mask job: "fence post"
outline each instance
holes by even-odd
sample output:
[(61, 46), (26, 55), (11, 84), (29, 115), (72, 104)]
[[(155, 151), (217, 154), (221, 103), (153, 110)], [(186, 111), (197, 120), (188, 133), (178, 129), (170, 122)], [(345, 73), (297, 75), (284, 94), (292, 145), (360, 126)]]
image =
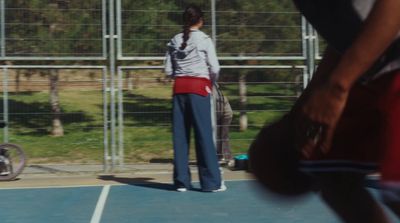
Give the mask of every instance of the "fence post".
[(124, 136), (123, 111), (123, 73), (122, 69), (119, 68), (117, 72), (118, 78), (118, 128), (118, 163), (120, 168), (124, 168)]
[(3, 142), (7, 143), (9, 141), (8, 130), (9, 115), (8, 98), (8, 70), (5, 66), (3, 69), (3, 120), (8, 124), (4, 127), (3, 132)]
[(306, 42), (306, 64), (308, 72), (308, 79), (307, 83), (309, 82), (313, 75), (315, 68), (315, 54), (316, 56), (315, 47), (315, 35), (314, 30), (310, 23), (306, 23), (306, 36), (305, 34)]
[(109, 143), (108, 136), (109, 138), (108, 126), (109, 122), (108, 115), (108, 96), (107, 92), (108, 82), (107, 68), (103, 68), (102, 70), (102, 74), (103, 86), (102, 84), (103, 91), (102, 89), (103, 97), (103, 136), (104, 156), (103, 167), (103, 171), (106, 172), (108, 171), (109, 163)]
[(216, 20), (216, 0), (211, 0), (211, 17), (212, 33), (212, 38), (215, 46), (216, 48), (217, 42), (217, 37)]
[(0, 35), (0, 57), (4, 58), (5, 56), (5, 0), (0, 0)]
[(115, 55), (115, 26), (114, 9), (115, 11), (114, 4), (115, 4), (114, 0), (109, 0), (109, 63), (110, 85), (110, 112), (111, 124), (110, 128), (111, 134), (110, 132), (111, 138), (111, 173), (114, 169), (116, 164), (116, 158), (117, 160), (116, 153), (116, 126), (115, 95), (115, 70), (116, 66)]

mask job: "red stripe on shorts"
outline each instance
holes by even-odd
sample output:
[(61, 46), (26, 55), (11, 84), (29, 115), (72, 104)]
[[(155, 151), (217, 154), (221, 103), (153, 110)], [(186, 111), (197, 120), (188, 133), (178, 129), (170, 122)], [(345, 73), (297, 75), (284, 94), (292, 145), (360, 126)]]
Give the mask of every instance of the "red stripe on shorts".
[(381, 165), (381, 177), (383, 181), (400, 182), (400, 71), (398, 71), (393, 77), (391, 82), (387, 88), (386, 96), (382, 102), (382, 106), (384, 110), (385, 116), (385, 125), (383, 137), (384, 146), (385, 150), (383, 154), (383, 157)]

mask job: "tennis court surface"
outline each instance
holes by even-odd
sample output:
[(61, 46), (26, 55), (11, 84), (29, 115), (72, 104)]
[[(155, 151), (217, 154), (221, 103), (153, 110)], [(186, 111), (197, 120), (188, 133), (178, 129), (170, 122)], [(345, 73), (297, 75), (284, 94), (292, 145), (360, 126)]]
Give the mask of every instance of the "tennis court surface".
[[(82, 185), (78, 185), (79, 177), (65, 177), (58, 182), (64, 183), (68, 186), (51, 183), (51, 178), (47, 178), (49, 186), (37, 185), (30, 187), (25, 184), (20, 183), (13, 187), (8, 184), (0, 184), (0, 223), (7, 223), (126, 223), (161, 223), (165, 222), (182, 223), (194, 222), (209, 223), (305, 223), (333, 223), (340, 222), (315, 193), (311, 193), (294, 200), (286, 200), (261, 190), (255, 181), (250, 178), (230, 177), (233, 179), (226, 179), (233, 173), (225, 172), (226, 183), (228, 190), (224, 192), (212, 193), (200, 192), (198, 183), (194, 183), (194, 190), (181, 193), (174, 191), (171, 183), (167, 180), (160, 180), (151, 176), (129, 176), (119, 177), (110, 175), (97, 177), (98, 182), (93, 184), (86, 180), (82, 181)], [(371, 187), (371, 191), (376, 195), (377, 190)], [(164, 174), (165, 179), (170, 175)]]

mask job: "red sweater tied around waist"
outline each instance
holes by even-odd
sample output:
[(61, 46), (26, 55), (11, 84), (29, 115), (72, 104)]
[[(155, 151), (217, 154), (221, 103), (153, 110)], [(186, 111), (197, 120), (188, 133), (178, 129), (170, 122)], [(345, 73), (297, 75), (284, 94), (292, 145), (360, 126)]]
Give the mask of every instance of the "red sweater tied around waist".
[(194, 77), (190, 76), (183, 76), (181, 77), (176, 77), (175, 80), (173, 89), (173, 93), (174, 95), (179, 94), (197, 94), (203, 96), (207, 96), (210, 92), (211, 94), (212, 85), (210, 80), (205, 78)]

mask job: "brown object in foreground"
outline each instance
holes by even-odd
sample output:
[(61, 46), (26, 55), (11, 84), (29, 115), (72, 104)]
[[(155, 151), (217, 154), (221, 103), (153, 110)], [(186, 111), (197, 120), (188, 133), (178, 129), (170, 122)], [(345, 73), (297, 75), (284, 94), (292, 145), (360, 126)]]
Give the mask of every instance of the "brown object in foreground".
[(311, 177), (305, 173), (299, 171), (299, 163), (300, 153), (296, 150), (294, 140), (294, 128), (293, 119), (290, 115), (286, 115), (281, 119), (269, 125), (263, 127), (251, 145), (249, 151), (249, 163), (250, 169), (261, 184), (269, 190), (280, 195), (291, 196), (301, 195), (312, 190), (313, 182)]

